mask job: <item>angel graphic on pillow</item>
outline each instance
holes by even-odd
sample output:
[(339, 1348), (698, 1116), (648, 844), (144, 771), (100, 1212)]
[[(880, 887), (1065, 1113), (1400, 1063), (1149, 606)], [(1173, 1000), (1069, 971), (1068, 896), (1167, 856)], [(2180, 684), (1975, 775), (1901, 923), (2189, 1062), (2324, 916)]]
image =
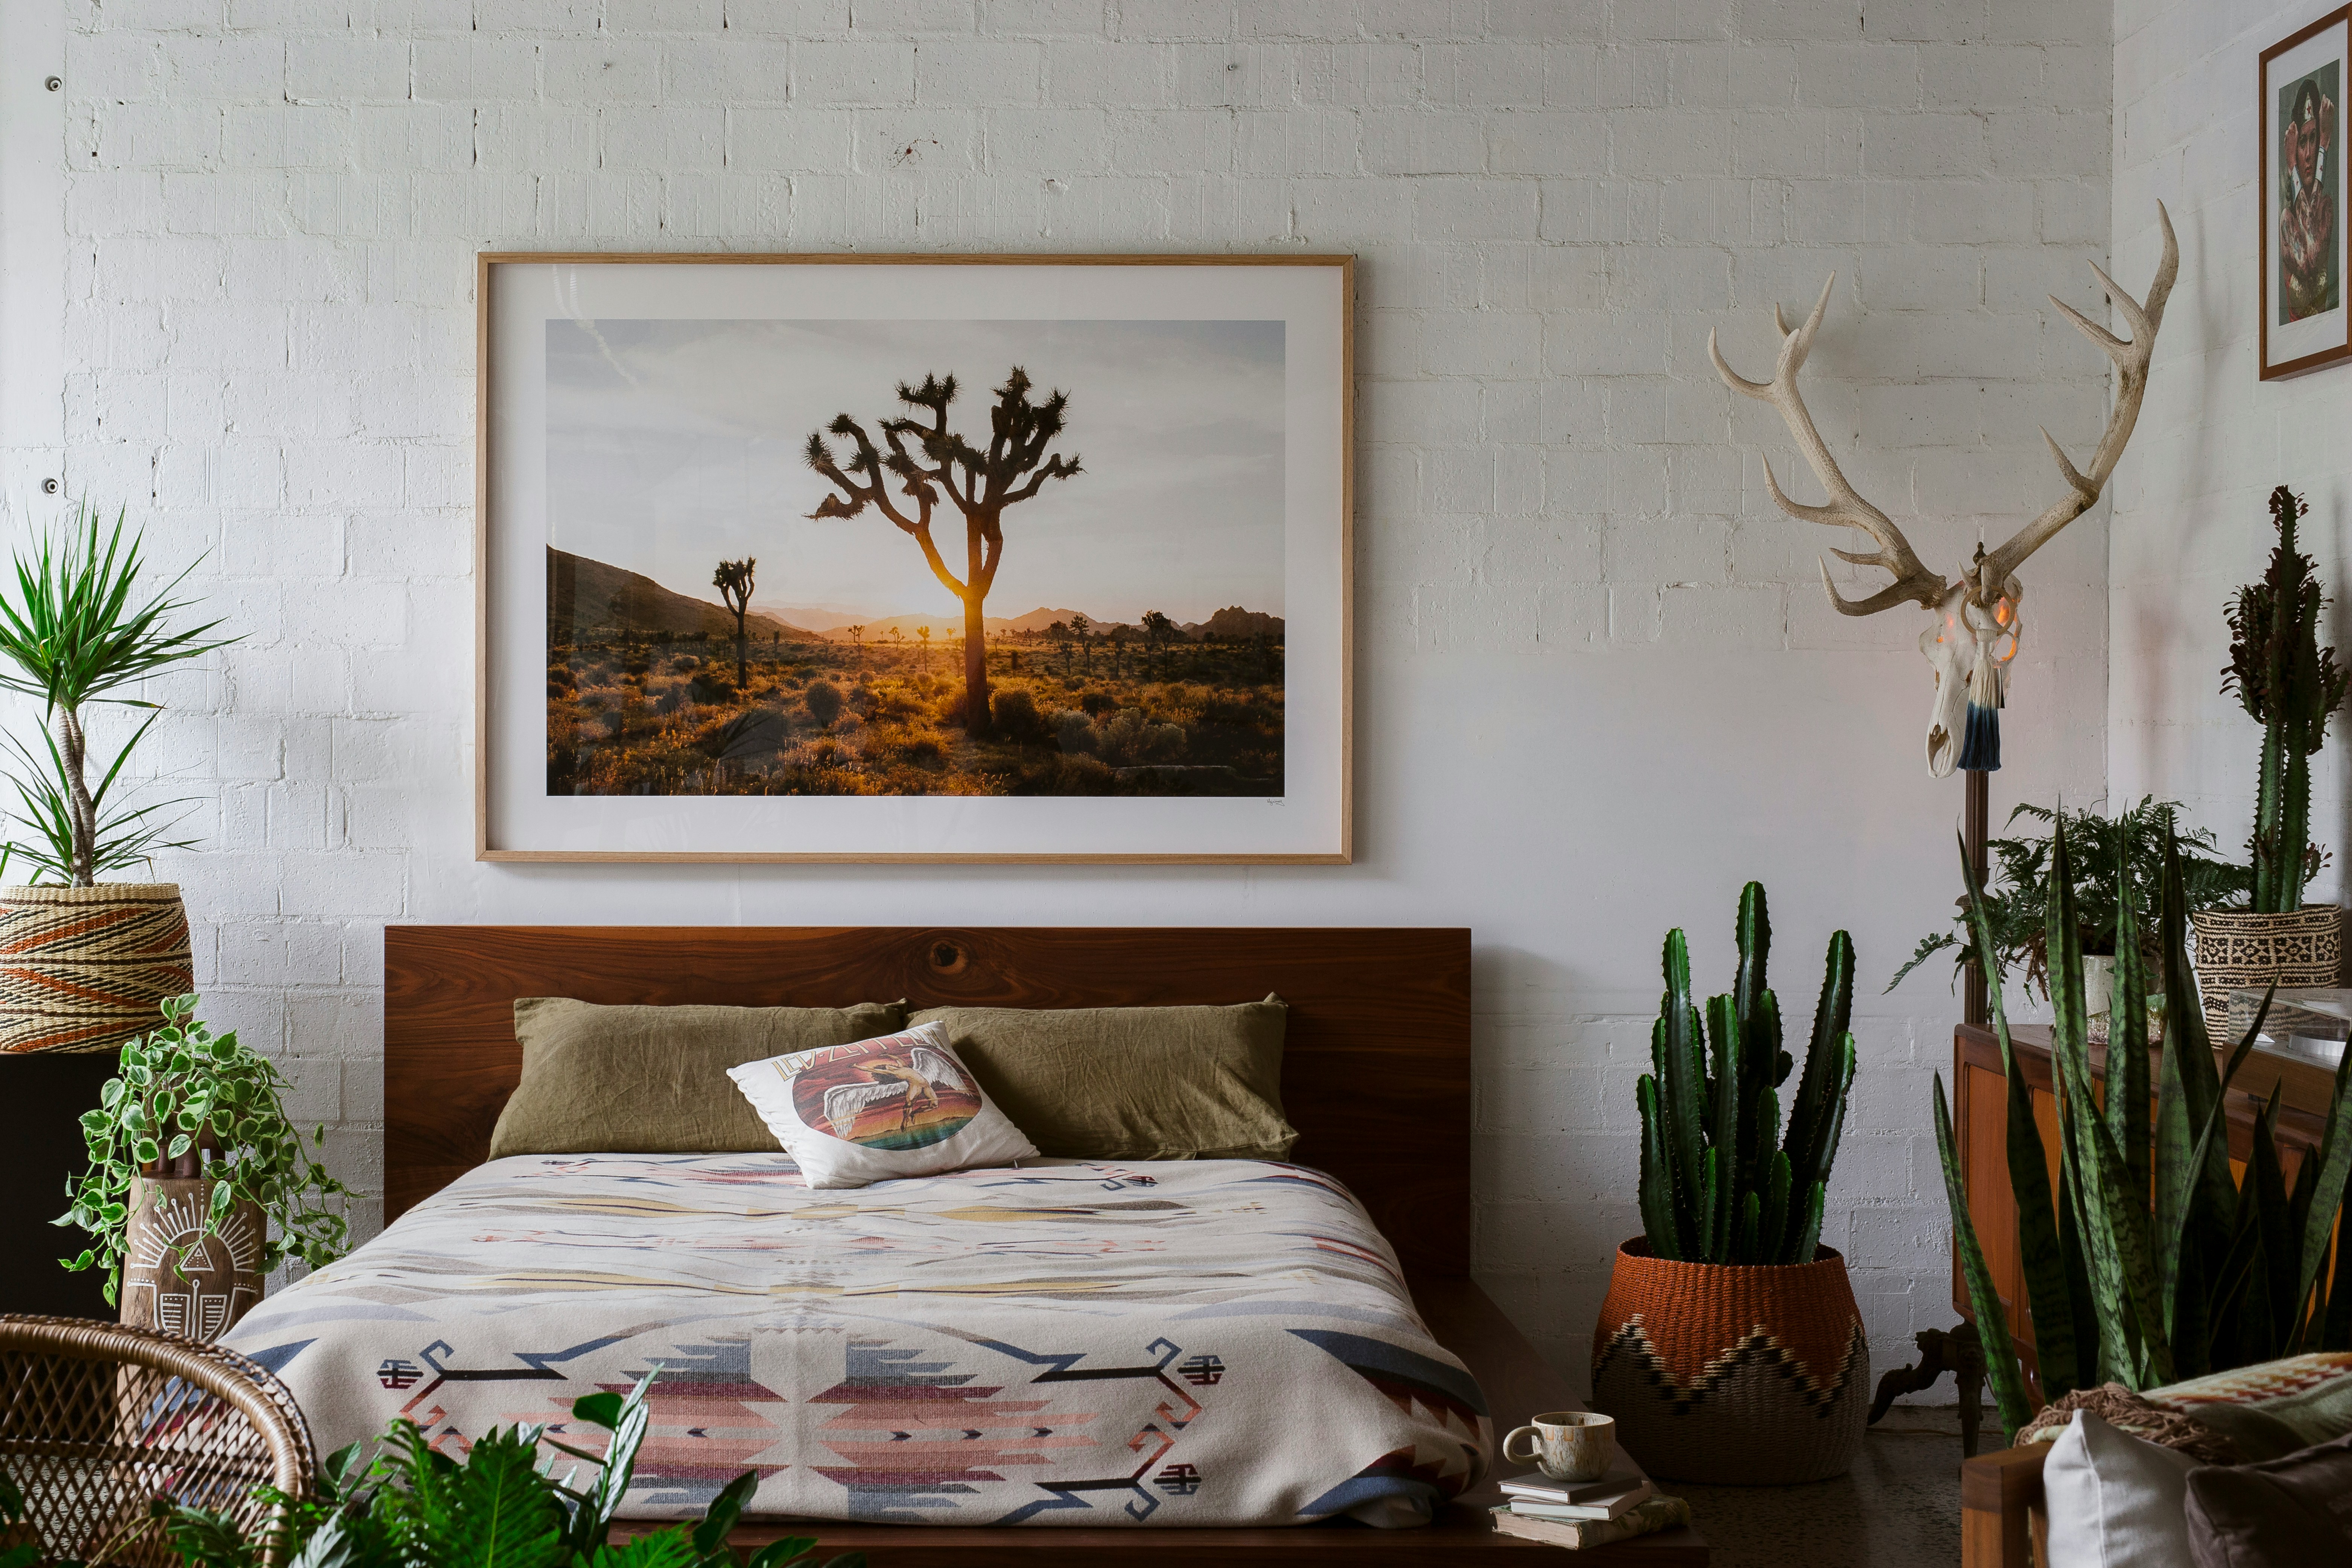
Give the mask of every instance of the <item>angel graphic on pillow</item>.
[(939, 1051), (916, 1044), (904, 1056), (881, 1055), (851, 1063), (852, 1079), (825, 1089), (822, 1103), (822, 1118), (834, 1136), (858, 1142), (855, 1130), (857, 1118), (889, 1100), (898, 1101), (898, 1117), (895, 1133), (902, 1139), (912, 1131), (919, 1115), (932, 1116), (942, 1110), (940, 1093), (977, 1100), (954, 1062)]

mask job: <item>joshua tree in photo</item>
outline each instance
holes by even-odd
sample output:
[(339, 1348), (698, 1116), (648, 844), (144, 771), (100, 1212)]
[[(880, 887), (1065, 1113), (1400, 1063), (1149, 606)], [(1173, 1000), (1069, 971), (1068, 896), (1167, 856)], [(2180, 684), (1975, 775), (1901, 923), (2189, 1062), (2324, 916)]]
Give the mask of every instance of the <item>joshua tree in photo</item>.
[(739, 693), (748, 689), (746, 616), (749, 599), (753, 590), (755, 558), (733, 562), (721, 560), (714, 575), (713, 585), (719, 589), (726, 605), (734, 616), (736, 625), (734, 642), (737, 668), (737, 687)]
[(859, 668), (864, 668), (862, 639), (865, 627), (862, 624), (850, 626), (847, 629), (852, 637)]
[(1160, 650), (1176, 634), (1176, 628), (1171, 618), (1158, 609), (1145, 612), (1140, 620), (1153, 668), (1156, 671), (1160, 662)]
[(1127, 626), (1122, 623), (1114, 623), (1108, 634), (1112, 651), (1114, 678), (1124, 677), (1123, 653), (1125, 641), (1129, 634)]
[(1090, 618), (1082, 613), (1076, 613), (1070, 618), (1070, 628), (1079, 646), (1086, 668), (1090, 674), (1091, 663), (1091, 645), (1089, 640), (1092, 625)]
[[(837, 488), (820, 501), (812, 518), (857, 517), (869, 504), (917, 542), (934, 574), (962, 603), (965, 624), (966, 726), (969, 733), (985, 733), (991, 726), (982, 606), (997, 572), (1003, 548), (1002, 517), (1006, 508), (1036, 496), (1047, 479), (1064, 479), (1081, 472), (1080, 460), (1045, 450), (1064, 429), (1068, 395), (1055, 390), (1042, 403), (1031, 402), (1032, 381), (1017, 365), (995, 394), (986, 448), (976, 448), (948, 428), (948, 411), (958, 392), (957, 379), (928, 374), (919, 388), (901, 382), (897, 390), (899, 402), (927, 416), (885, 418), (877, 427), (887, 452), (877, 448), (861, 426), (844, 412), (828, 427), (830, 434), (849, 438), (855, 447), (845, 463), (836, 460), (824, 432), (811, 433), (805, 453), (811, 468)], [(961, 580), (949, 569), (932, 538), (932, 517), (943, 494), (965, 521), (966, 570)], [(890, 479), (911, 507), (889, 495)]]

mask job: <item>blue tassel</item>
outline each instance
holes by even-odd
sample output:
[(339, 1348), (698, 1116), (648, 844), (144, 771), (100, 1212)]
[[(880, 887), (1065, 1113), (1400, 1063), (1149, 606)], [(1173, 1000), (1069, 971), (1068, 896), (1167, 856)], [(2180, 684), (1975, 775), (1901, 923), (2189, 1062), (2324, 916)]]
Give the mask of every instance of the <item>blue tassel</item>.
[(1999, 771), (2001, 765), (2000, 738), (1999, 708), (1991, 706), (1980, 706), (1972, 700), (1967, 704), (1963, 742), (1957, 765), (1961, 771)]

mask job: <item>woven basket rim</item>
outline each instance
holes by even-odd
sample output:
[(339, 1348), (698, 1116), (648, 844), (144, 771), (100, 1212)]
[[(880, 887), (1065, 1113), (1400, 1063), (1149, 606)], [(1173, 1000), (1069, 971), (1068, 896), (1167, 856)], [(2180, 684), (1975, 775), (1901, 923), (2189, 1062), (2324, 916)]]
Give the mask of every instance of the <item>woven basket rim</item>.
[(182, 898), (182, 885), (175, 883), (100, 883), (87, 887), (76, 887), (26, 884), (0, 886), (0, 903), (69, 903), (113, 900), (163, 902)]
[(2306, 903), (2294, 911), (2260, 912), (2242, 910), (2210, 909), (2190, 911), (2191, 923), (2209, 921), (2231, 924), (2270, 921), (2304, 921), (2342, 917), (2342, 906), (2325, 903)]
[(1650, 1251), (1646, 1234), (1622, 1242), (1617, 1250), (1619, 1257), (1662, 1268), (1760, 1275), (1765, 1274), (1794, 1275), (1800, 1272), (1822, 1270), (1833, 1267), (1843, 1273), (1845, 1262), (1841, 1252), (1823, 1244), (1817, 1244), (1815, 1258), (1806, 1263), (1781, 1265), (1714, 1263), (1661, 1258)]

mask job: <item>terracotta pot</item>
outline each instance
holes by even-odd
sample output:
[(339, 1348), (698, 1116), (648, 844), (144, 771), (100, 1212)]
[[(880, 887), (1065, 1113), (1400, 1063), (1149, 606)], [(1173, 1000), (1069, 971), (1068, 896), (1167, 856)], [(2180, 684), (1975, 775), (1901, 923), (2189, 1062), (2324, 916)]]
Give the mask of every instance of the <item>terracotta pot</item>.
[[(152, 1328), (207, 1342), (217, 1340), (262, 1298), (264, 1280), (260, 1269), (266, 1224), (258, 1205), (247, 1200), (233, 1205), (210, 1236), (196, 1239), (215, 1184), (205, 1178), (135, 1177), (128, 1203), (131, 1210), (120, 1301), (123, 1324)], [(184, 1265), (179, 1257), (182, 1247), (190, 1247)]]
[(101, 884), (91, 887), (0, 887), (0, 1054), (111, 1051), (159, 1024), (161, 1001), (194, 990), (189, 930), (177, 884)]
[(2306, 905), (2297, 911), (2271, 914), (2211, 910), (2196, 911), (2190, 917), (2195, 935), (2195, 966), (2210, 1042), (2221, 1047), (2228, 1039), (2229, 993), (2235, 988), (2266, 986), (2274, 979), (2281, 987), (2336, 985), (2341, 960), (2343, 911), (2334, 905)]
[(1645, 1238), (1622, 1244), (1593, 1338), (1592, 1406), (1615, 1417), (1620, 1443), (1651, 1475), (1662, 1479), (1719, 1484), (1790, 1484), (1839, 1476), (1850, 1468), (1864, 1435), (1870, 1393), (1866, 1333), (1840, 1254), (1824, 1246), (1811, 1263), (1788, 1266), (1738, 1266), (1666, 1261), (1651, 1256)]

